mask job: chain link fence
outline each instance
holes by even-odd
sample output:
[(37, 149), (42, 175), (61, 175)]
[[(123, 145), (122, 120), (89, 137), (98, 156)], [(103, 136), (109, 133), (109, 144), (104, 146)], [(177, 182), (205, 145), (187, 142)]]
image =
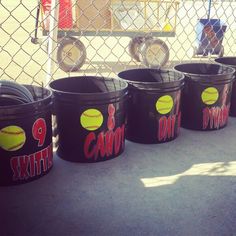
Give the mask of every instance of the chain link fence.
[(208, 0), (204, 1), (150, 0), (45, 0), (36, 1), (18, 0), (12, 1), (0, 0), (0, 13), (0, 73), (1, 79), (11, 79), (20, 83), (46, 85), (52, 80), (63, 77), (78, 75), (99, 75), (113, 77), (122, 70), (135, 67), (161, 67), (172, 68), (175, 64), (185, 61), (212, 60), (219, 56), (236, 56), (236, 1)]

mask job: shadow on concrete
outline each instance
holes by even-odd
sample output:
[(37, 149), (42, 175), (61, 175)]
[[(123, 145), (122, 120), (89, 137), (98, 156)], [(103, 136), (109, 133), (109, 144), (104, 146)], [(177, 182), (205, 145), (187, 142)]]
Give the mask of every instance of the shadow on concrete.
[(182, 129), (179, 137), (172, 142), (155, 145), (148, 145), (126, 142), (126, 150), (121, 156), (109, 161), (90, 164), (72, 163), (60, 159), (55, 155), (54, 167), (48, 175), (34, 182), (18, 186), (0, 188), (0, 235), (126, 235), (195, 236), (210, 235), (231, 236), (235, 235), (236, 229), (235, 221), (236, 217), (235, 201), (236, 197), (236, 162), (235, 154), (236, 122), (235, 118), (230, 118), (228, 127), (217, 131), (204, 132)]

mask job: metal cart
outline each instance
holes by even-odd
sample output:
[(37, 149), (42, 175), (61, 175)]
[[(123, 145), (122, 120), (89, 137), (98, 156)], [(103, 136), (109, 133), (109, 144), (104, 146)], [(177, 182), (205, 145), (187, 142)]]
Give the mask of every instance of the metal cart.
[[(176, 30), (176, 17), (179, 5), (178, 0), (95, 0), (91, 1), (83, 0), (77, 0), (74, 4), (69, 0), (60, 0), (58, 26), (58, 38), (57, 61), (60, 68), (64, 71), (78, 71), (84, 63), (87, 56), (85, 47), (81, 40), (81, 36), (122, 36), (131, 37), (128, 49), (131, 56), (134, 60), (140, 61), (145, 65), (149, 67), (160, 67), (165, 65), (169, 58), (169, 49), (166, 43), (157, 37), (174, 37)], [(41, 0), (37, 11), (35, 32), (35, 36), (32, 40), (33, 43), (37, 43), (37, 31), (40, 26), (45, 37), (49, 32), (49, 22), (50, 6), (51, 0)], [(42, 18), (41, 24), (39, 24), (40, 14)]]

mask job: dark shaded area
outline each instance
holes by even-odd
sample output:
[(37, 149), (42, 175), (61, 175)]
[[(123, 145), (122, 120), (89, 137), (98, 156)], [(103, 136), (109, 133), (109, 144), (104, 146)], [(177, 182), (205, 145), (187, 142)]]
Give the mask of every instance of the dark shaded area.
[[(204, 235), (211, 236), (219, 235), (224, 236), (233, 236), (236, 231), (236, 211), (235, 207), (236, 193), (236, 176), (227, 174), (230, 167), (235, 166), (235, 142), (236, 122), (235, 118), (230, 118), (228, 126), (218, 131), (206, 132), (193, 131), (181, 129), (181, 135), (174, 141), (167, 143), (155, 145), (144, 145), (127, 142), (125, 151), (121, 156), (109, 161), (92, 164), (77, 164), (61, 160), (55, 156), (54, 167), (49, 174), (38, 180), (21, 186), (5, 187), (0, 187), (0, 235), (31, 235), (137, 235), (200, 236)], [(158, 187), (145, 188), (141, 178), (169, 177), (181, 174), (176, 180)], [(221, 163), (218, 170), (214, 168), (210, 169), (200, 169), (198, 174), (187, 175), (183, 173), (200, 164), (214, 166), (217, 161)], [(214, 173), (219, 173), (213, 177)]]

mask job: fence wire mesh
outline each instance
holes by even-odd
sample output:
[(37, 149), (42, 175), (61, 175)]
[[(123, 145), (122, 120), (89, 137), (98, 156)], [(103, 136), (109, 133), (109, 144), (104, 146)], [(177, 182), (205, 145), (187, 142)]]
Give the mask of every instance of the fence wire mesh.
[(236, 1), (212, 0), (198, 1), (156, 0), (48, 0), (32, 1), (22, 0), (14, 1), (0, 0), (0, 36), (0, 69), (1, 79), (11, 79), (20, 83), (46, 85), (52, 80), (73, 75), (99, 75), (113, 77), (122, 70), (135, 67), (161, 67), (171, 68), (176, 64), (185, 61), (210, 61), (219, 56), (236, 56)]

